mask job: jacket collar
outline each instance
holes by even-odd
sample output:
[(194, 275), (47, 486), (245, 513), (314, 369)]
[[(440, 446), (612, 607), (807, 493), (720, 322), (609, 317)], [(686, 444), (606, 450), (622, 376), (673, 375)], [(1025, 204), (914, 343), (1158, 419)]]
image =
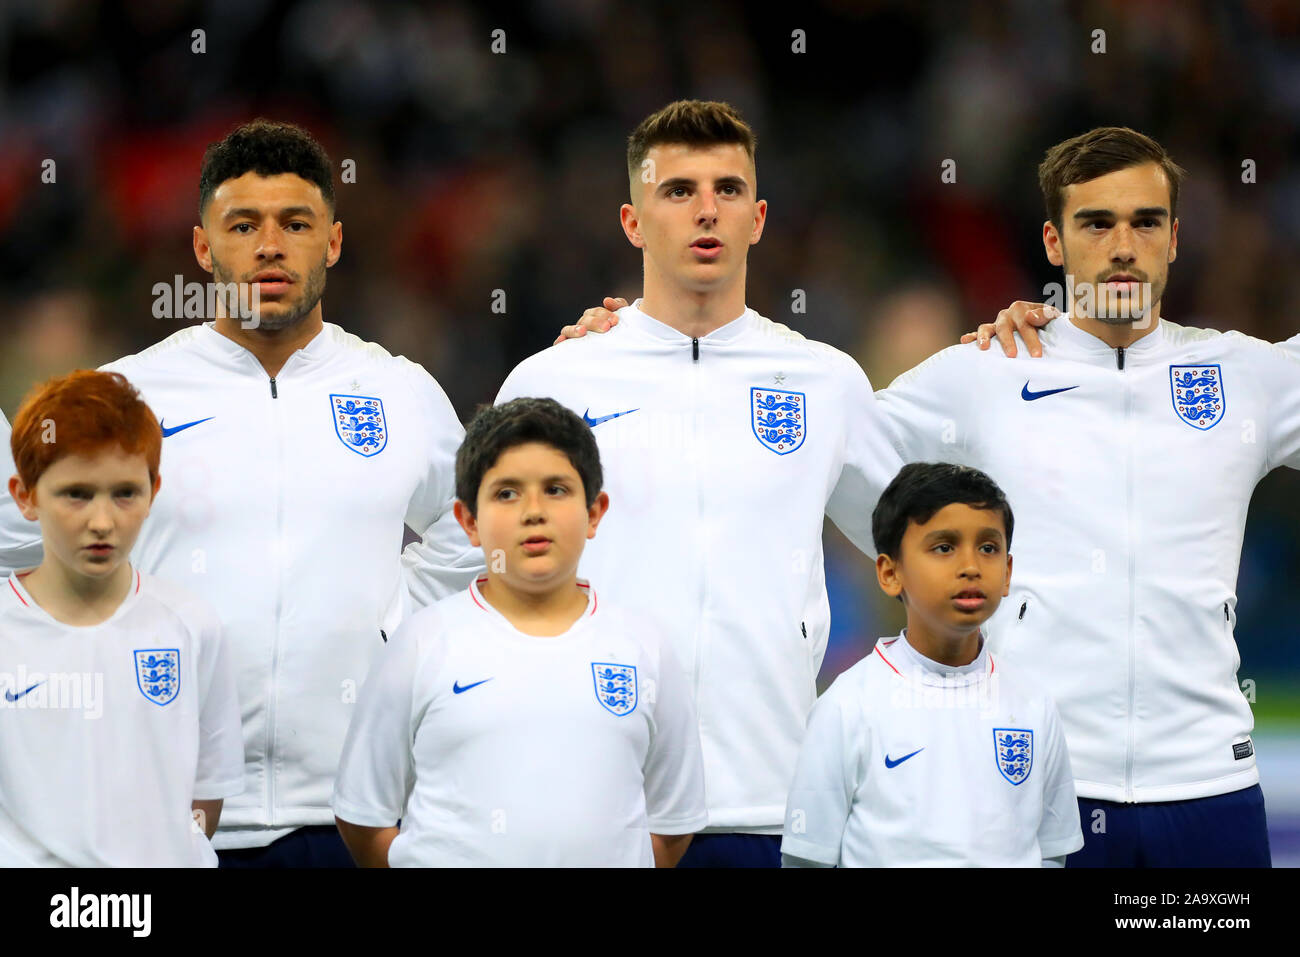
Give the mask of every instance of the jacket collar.
[[(266, 376), (265, 370), (252, 352), (240, 344), (216, 331), (214, 321), (207, 321), (196, 329), (196, 341), (204, 353), (219, 365), (232, 371), (250, 375)], [(292, 373), (301, 363), (316, 363), (331, 354), (336, 344), (338, 327), (330, 323), (323, 323), (322, 329), (304, 346), (297, 350), (289, 357), (277, 378), (283, 377), (286, 372)]]
[[(625, 323), (657, 339), (675, 342), (687, 342), (691, 338), (665, 323), (651, 317), (641, 310), (642, 299), (638, 298), (629, 306), (619, 310), (620, 323)], [(751, 309), (746, 308), (740, 316), (719, 328), (700, 338), (700, 342), (706, 342), (711, 344), (727, 342), (735, 339), (749, 329), (758, 315)]]

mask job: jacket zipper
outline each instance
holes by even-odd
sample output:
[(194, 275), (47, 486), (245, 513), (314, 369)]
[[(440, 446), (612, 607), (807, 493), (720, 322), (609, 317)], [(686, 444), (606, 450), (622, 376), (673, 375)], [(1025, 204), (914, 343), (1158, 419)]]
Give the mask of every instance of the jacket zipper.
[[(276, 561), (276, 595), (271, 667), (271, 679), (267, 704), (266, 754), (266, 776), (267, 814), (270, 826), (277, 826), (277, 816), (275, 808), (275, 776), (274, 753), (276, 698), (278, 683), (278, 664), (282, 607), (282, 563)], [(273, 424), (276, 449), (276, 547), (279, 554), (283, 555), (283, 476), (282, 463), (283, 447), (277, 403), (273, 403)], [(273, 375), (270, 379), (271, 392), (273, 400), (278, 398), (276, 380)]]
[[(1128, 611), (1129, 679), (1125, 781), (1125, 800), (1130, 803), (1134, 800), (1132, 776), (1135, 754), (1135, 724), (1134, 720), (1136, 681), (1136, 646), (1135, 623), (1136, 601), (1136, 538), (1134, 526), (1133, 477), (1134, 465), (1134, 445), (1132, 408), (1133, 400), (1129, 382), (1125, 376), (1126, 472), (1126, 490), (1129, 605)], [(1121, 373), (1124, 369), (1124, 347), (1117, 347), (1117, 368)]]
[[(694, 441), (695, 477), (697, 519), (694, 527), (700, 528), (703, 511), (701, 499), (703, 483), (698, 480), (700, 469), (699, 458), (704, 444), (701, 440), (700, 432), (703, 427), (703, 416), (699, 415), (698, 361), (699, 355), (699, 338), (692, 338), (692, 370), (690, 414), (695, 417)], [(705, 591), (707, 578), (701, 574), (699, 578), (701, 588), (697, 629), (695, 641), (695, 656), (694, 681), (695, 701), (699, 700), (704, 639), (705, 635), (704, 614), (707, 598)], [(703, 716), (700, 716), (701, 729), (703, 726)], [(703, 563), (703, 567), (707, 567), (707, 558)]]

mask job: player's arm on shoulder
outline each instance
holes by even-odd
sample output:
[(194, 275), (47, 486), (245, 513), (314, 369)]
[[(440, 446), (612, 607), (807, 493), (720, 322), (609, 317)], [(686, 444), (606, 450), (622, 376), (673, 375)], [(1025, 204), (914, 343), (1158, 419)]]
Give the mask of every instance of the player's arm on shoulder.
[(358, 698), (345, 739), (331, 804), (341, 836), (359, 866), (387, 866), (387, 854), (414, 782), (415, 773), (412, 749), (416, 719), (415, 686), (430, 667), (436, 670), (438, 663), (422, 645), (419, 635), (439, 626), (436, 612), (423, 611), (407, 619), (379, 649)]
[(849, 726), (852, 710), (843, 708), (840, 698), (846, 688), (844, 675), (812, 707), (787, 801), (781, 848), (782, 857), (797, 858), (812, 865), (835, 866), (839, 861), (844, 830), (851, 810), (853, 795), (857, 789), (860, 742), (866, 738), (866, 730)]
[(656, 620), (643, 621), (637, 626), (645, 629), (648, 636), (642, 645), (648, 655), (657, 655), (658, 661), (654, 683), (650, 741), (643, 767), (643, 776), (647, 815), (657, 867), (672, 867), (685, 852), (692, 834), (708, 824), (702, 756), (696, 710), (685, 674)]
[(846, 354), (836, 353), (842, 368), (843, 397), (844, 447), (842, 469), (826, 505), (826, 513), (843, 533), (864, 553), (874, 558), (875, 550), (871, 530), (871, 518), (881, 493), (902, 467), (903, 461), (895, 445), (893, 431), (865, 373), (854, 359)]
[(1042, 351), (1037, 330), (1059, 317), (1060, 313), (1056, 307), (1048, 304), (1017, 301), (999, 312), (994, 323), (982, 323), (975, 332), (965, 333), (959, 341), (964, 344), (976, 341), (980, 350), (987, 350), (995, 337), (1007, 357), (1014, 357), (1019, 353), (1015, 339), (1018, 334), (1032, 357), (1041, 357)]
[(409, 363), (407, 371), (424, 417), (421, 424), (429, 443), (429, 457), (424, 466), (424, 474), (409, 503), (404, 521), (421, 539), (406, 546), (401, 557), (401, 571), (405, 586), (414, 606), (420, 608), (465, 589), (483, 569), (482, 552), (471, 545), (454, 515), (455, 488), (454, 467), (456, 453), (464, 436), (464, 430), (443, 390), (428, 372), (416, 363)]
[(628, 301), (622, 298), (605, 297), (602, 306), (587, 308), (574, 326), (563, 326), (553, 345), (557, 345), (570, 338), (580, 338), (586, 335), (588, 331), (599, 333), (607, 332), (619, 323), (619, 318), (616, 311), (629, 305)]

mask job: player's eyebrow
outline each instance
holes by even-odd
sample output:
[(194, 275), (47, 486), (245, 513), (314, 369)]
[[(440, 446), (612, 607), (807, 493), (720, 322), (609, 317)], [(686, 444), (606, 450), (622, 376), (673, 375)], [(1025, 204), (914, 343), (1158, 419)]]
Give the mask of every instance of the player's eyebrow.
[[(526, 484), (524, 479), (513, 476), (506, 476), (495, 479), (488, 486), (493, 489), (509, 485), (516, 486)], [(574, 479), (573, 475), (557, 474), (544, 477), (540, 480), (542, 484), (553, 484), (557, 483), (572, 484)]]
[[(959, 532), (953, 529), (936, 529), (926, 534), (922, 540), (922, 544), (933, 544), (941, 542), (955, 542), (961, 540), (962, 536)], [(989, 526), (978, 530), (974, 537), (978, 540), (995, 540), (1000, 544), (1004, 538), (1003, 532), (995, 527)]]
[[(282, 219), (295, 217), (310, 218), (315, 219), (315, 212), (310, 206), (301, 205), (281, 208), (276, 215)], [(250, 207), (237, 207), (229, 210), (222, 216), (223, 220), (229, 220), (238, 218), (261, 219), (263, 215), (263, 211), (259, 209)]]
[[(1116, 214), (1110, 209), (1092, 209), (1084, 208), (1075, 212), (1073, 218), (1077, 220), (1088, 219), (1111, 219), (1116, 218)], [(1142, 207), (1134, 210), (1133, 217), (1169, 217), (1168, 209), (1162, 206), (1153, 207)]]
[[(697, 181), (687, 177), (672, 177), (659, 182), (659, 191), (667, 192), (680, 187), (693, 188), (697, 185)], [(749, 186), (743, 177), (736, 175), (727, 175), (718, 178), (715, 182), (715, 187), (730, 186), (743, 190)]]

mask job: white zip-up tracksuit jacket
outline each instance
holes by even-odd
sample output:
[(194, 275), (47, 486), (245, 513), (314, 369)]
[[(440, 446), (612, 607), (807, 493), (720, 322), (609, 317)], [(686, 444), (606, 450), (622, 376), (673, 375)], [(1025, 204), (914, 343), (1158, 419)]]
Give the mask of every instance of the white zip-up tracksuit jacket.
[(778, 833), (828, 635), (829, 613), (823, 570), (822, 531), (825, 514), (859, 547), (872, 554), (871, 513), (882, 490), (901, 467), (864, 372), (850, 357), (750, 311), (697, 341), (640, 312), (640, 300), (619, 312), (621, 323), (608, 333), (567, 341), (526, 359), (508, 376), (496, 402), (524, 396), (551, 396), (587, 419), (598, 441), (610, 507), (593, 541), (588, 542), (580, 568), (616, 603), (658, 617), (696, 693), (710, 830)]
[[(444, 392), (423, 368), (326, 322), (317, 337), (290, 357), (273, 381), (251, 353), (207, 324), (188, 327), (148, 349), (102, 367), (124, 374), (163, 424), (162, 485), (131, 556), (137, 566), (203, 596), (218, 610), (237, 679), (243, 726), (246, 781), (243, 793), (225, 801), (215, 847), (260, 847), (298, 826), (332, 824), (331, 795), (347, 727), (373, 651), (413, 608), (406, 578), (417, 592), (439, 599), (464, 590), (483, 564), (454, 518), (454, 457), (464, 432)], [(425, 537), (420, 550), (402, 557), (403, 522)]]
[(1079, 796), (1121, 802), (1169, 801), (1218, 795), (1257, 784), (1251, 709), (1236, 681), (1239, 658), (1234, 638), (1236, 582), (1248, 505), (1257, 481), (1276, 466), (1300, 467), (1300, 363), (1280, 347), (1239, 334), (1187, 328), (1166, 321), (1126, 350), (1114, 350), (1064, 317), (1042, 330), (1043, 358), (1031, 359), (1023, 348), (1015, 360), (970, 345), (950, 347), (900, 377), (877, 397), (895, 427), (899, 450), (908, 461), (951, 461), (984, 469), (1005, 490), (1015, 515), (1011, 593), (987, 625), (993, 652), (1031, 686), (1042, 687), (1054, 697), (1063, 720)]

